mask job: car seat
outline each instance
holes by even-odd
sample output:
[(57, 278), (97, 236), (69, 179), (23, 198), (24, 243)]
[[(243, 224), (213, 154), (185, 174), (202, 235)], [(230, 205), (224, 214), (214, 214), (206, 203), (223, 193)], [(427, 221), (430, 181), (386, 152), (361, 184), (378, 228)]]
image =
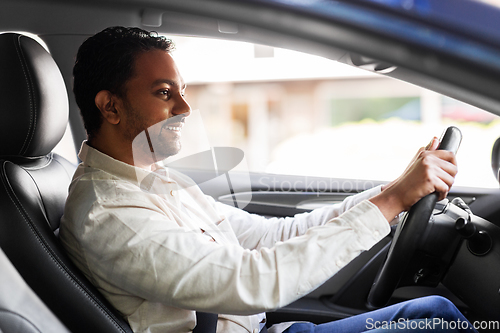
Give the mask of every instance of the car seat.
[(64, 158), (51, 152), (64, 134), (68, 119), (68, 99), (63, 79), (56, 64), (48, 52), (34, 40), (26, 36), (12, 33), (0, 34), (0, 243), (0, 247), (29, 286), (72, 333), (132, 332), (127, 323), (73, 264), (65, 254), (56, 236), (68, 189), (75, 167)]
[[(57, 238), (60, 221), (72, 176), (76, 167), (64, 158), (51, 152), (64, 134), (68, 121), (68, 102), (66, 88), (61, 74), (55, 62), (47, 51), (36, 40), (20, 34), (6, 33), (0, 36), (0, 246), (27, 283), (63, 323), (74, 333), (94, 333), (133, 332), (128, 324), (76, 267), (65, 254)], [(217, 314), (196, 312), (197, 326), (192, 333), (215, 333), (217, 324)]]
[(5, 333), (70, 333), (27, 285), (0, 248), (0, 332)]

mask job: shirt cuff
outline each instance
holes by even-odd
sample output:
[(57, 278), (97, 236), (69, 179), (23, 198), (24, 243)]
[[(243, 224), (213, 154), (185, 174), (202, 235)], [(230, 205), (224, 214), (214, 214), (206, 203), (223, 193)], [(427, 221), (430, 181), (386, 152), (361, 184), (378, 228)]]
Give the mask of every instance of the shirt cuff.
[(359, 235), (361, 244), (366, 244), (366, 249), (370, 248), (390, 233), (391, 229), (389, 224), (386, 219), (377, 206), (368, 200), (365, 200), (360, 203), (344, 214), (341, 217), (348, 222)]
[(381, 193), (382, 192), (381, 187), (382, 189), (382, 185), (381, 185), (374, 187), (354, 195), (353, 197), (354, 201), (356, 204), (369, 199)]

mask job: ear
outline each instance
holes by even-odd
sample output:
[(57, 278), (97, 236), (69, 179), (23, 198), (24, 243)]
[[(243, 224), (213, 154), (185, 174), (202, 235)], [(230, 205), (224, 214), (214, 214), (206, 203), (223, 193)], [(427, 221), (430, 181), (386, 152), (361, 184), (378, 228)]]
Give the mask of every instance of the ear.
[(100, 90), (96, 95), (95, 99), (95, 103), (97, 107), (100, 111), (105, 121), (109, 122), (111, 124), (116, 125), (120, 122), (121, 116), (117, 110), (115, 106), (116, 100), (116, 96), (107, 90)]

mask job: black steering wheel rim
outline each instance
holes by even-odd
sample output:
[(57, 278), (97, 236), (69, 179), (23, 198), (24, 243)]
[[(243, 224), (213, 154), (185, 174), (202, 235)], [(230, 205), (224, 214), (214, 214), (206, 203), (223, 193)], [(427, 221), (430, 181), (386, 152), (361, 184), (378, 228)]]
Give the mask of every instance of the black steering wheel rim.
[[(381, 307), (386, 305), (395, 289), (396, 289), (410, 260), (420, 244), (423, 240), (424, 234), (433, 211), (438, 199), (438, 193), (432, 193), (419, 200), (404, 216), (398, 225), (385, 261), (378, 273), (370, 290), (367, 300), (369, 306), (375, 308)], [(445, 131), (438, 149), (451, 151), (456, 153), (460, 144), (462, 136), (458, 128), (451, 126)]]

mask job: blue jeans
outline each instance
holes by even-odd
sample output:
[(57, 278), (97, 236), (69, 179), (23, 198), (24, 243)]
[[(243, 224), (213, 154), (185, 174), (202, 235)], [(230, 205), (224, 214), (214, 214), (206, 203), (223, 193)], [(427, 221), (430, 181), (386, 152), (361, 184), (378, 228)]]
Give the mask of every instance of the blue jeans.
[(397, 304), (370, 312), (328, 323), (317, 325), (310, 323), (295, 323), (284, 332), (289, 333), (360, 333), (364, 332), (375, 333), (431, 332), (464, 333), (470, 333), (477, 332), (467, 320), (453, 304), (445, 298), (438, 296), (429, 296)]

